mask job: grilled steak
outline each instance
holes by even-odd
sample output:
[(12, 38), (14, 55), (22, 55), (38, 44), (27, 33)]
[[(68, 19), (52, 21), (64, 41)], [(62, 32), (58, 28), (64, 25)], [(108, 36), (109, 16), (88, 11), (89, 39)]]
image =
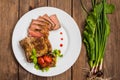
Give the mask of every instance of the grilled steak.
[(41, 33), (37, 31), (33, 31), (29, 29), (28, 32), (29, 33), (28, 36), (33, 37), (42, 37), (44, 35), (42, 34)]
[(35, 49), (37, 53), (37, 57), (45, 56), (45, 55), (49, 56), (48, 55), (52, 57), (53, 60), (51, 64), (47, 65), (50, 66), (54, 66), (55, 64), (55, 57), (50, 54), (52, 51), (52, 47), (50, 42), (48, 38), (49, 34), (49, 31), (58, 29), (59, 27), (60, 29), (60, 24), (56, 15), (55, 14), (50, 16), (50, 17), (46, 14), (42, 16), (41, 17), (40, 15), (38, 19), (32, 19), (31, 23), (28, 29), (28, 37), (27, 37), (20, 41), (20, 45), (21, 45), (25, 52), (26, 57), (28, 62), (32, 62), (32, 60), (30, 58), (32, 54), (32, 50)]
[(20, 41), (20, 45), (21, 45), (25, 52), (25, 55), (28, 62), (32, 62), (31, 61), (30, 57), (32, 53), (31, 53), (33, 48), (35, 47), (31, 44), (31, 40), (32, 41), (35, 39), (31, 37), (26, 37), (26, 38)]
[(41, 16), (38, 17), (40, 18), (36, 19), (45, 24), (46, 24), (47, 28), (50, 30), (51, 30), (52, 24)]
[(48, 24), (45, 22), (41, 21), (37, 19), (38, 20), (33, 19), (31, 24), (35, 24), (43, 26), (46, 26)]
[[(48, 40), (49, 39), (44, 39), (44, 37), (37, 38), (33, 37), (26, 37), (26, 38), (20, 41), (20, 45), (21, 45), (25, 52), (26, 57), (28, 62), (32, 62), (31, 61), (30, 57), (32, 53), (32, 49), (34, 48), (35, 49), (37, 53), (37, 57), (47, 54), (47, 53), (52, 51), (49, 49), (52, 48), (50, 42), (46, 40)], [(49, 45), (48, 46), (48, 44), (49, 44)]]
[(60, 28), (61, 27), (58, 19), (56, 15), (54, 14), (50, 16), (50, 19), (56, 24), (54, 28), (52, 29), (55, 30), (56, 30)]
[(32, 24), (32, 22), (28, 30), (28, 36), (36, 37), (40, 37), (47, 36), (49, 35), (49, 31), (47, 26), (43, 26), (38, 24)]
[(39, 16), (39, 18), (35, 20), (36, 19), (33, 19), (28, 30), (28, 34), (29, 32), (28, 36), (36, 37), (40, 37), (45, 36), (45, 37), (49, 35), (49, 31), (51, 30), (55, 30), (59, 28), (60, 28), (60, 24), (58, 19), (56, 15), (54, 14), (49, 17), (46, 13), (45, 15), (41, 16)]
[(46, 13), (44, 16), (43, 14), (43, 18), (49, 22), (50, 22), (51, 26), (51, 27), (50, 31), (51, 29), (52, 31), (55, 26), (56, 25), (50, 18)]

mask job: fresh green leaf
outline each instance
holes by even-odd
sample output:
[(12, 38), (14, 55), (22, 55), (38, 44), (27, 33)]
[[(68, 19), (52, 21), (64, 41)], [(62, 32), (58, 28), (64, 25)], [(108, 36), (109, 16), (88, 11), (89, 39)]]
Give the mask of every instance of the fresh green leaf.
[(49, 67), (47, 67), (46, 66), (45, 71), (49, 71)]
[(40, 69), (38, 64), (35, 64), (34, 67), (35, 69), (39, 70)]
[(38, 70), (39, 69), (39, 65), (37, 63), (37, 57), (36, 56), (37, 54), (35, 49), (32, 49), (32, 54), (30, 58), (31, 58), (34, 64), (34, 68)]
[(36, 50), (34, 49), (33, 48), (32, 53), (35, 57), (36, 55)]
[(53, 53), (52, 51), (53, 55), (60, 57), (63, 57), (63, 54), (60, 53), (60, 50), (56, 49), (54, 51), (53, 49)]
[(33, 61), (34, 64), (37, 64), (37, 58), (34, 58)]
[(105, 7), (105, 12), (106, 14), (110, 14), (114, 12), (115, 8), (116, 7), (112, 4), (106, 4)]
[(59, 57), (63, 57), (63, 54), (60, 54)]
[(43, 73), (44, 72), (47, 71), (45, 72), (49, 71), (50, 68), (49, 67), (46, 67), (41, 69)]
[(35, 57), (33, 54), (30, 58), (33, 60)]
[(99, 4), (97, 4), (94, 8), (93, 14), (94, 13), (95, 13), (98, 20), (98, 16), (97, 15), (101, 16), (99, 14), (102, 12), (103, 8), (103, 4), (101, 3)]

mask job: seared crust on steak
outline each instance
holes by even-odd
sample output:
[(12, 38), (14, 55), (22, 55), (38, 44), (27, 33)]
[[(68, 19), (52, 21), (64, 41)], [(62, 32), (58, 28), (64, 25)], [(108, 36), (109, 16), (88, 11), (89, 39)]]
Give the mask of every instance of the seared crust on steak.
[(20, 41), (20, 45), (21, 45), (25, 52), (26, 57), (28, 62), (31, 62), (30, 56), (32, 55), (32, 49), (35, 49), (37, 53), (37, 57), (47, 54), (47, 53), (52, 51), (52, 48), (50, 43), (48, 39), (46, 39), (43, 37), (37, 38), (31, 37), (28, 37), (24, 38), (24, 39)]
[(32, 37), (28, 37), (24, 38), (24, 39), (20, 41), (20, 45), (21, 45), (25, 52), (25, 55), (28, 62), (31, 62), (32, 60), (31, 61), (30, 57), (32, 54), (32, 50), (34, 47), (31, 43), (32, 40), (33, 42), (34, 38)]

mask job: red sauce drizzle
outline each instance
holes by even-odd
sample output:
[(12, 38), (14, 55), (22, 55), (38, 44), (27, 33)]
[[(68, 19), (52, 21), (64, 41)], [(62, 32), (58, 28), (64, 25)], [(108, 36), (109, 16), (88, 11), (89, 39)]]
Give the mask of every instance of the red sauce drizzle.
[[(63, 44), (61, 42), (60, 47), (63, 47)], [(63, 40), (63, 38), (60, 38), (60, 40)], [(64, 33), (60, 32), (61, 35)]]
[(60, 34), (63, 34), (61, 31)]
[(60, 47), (63, 47), (63, 44), (60, 44)]
[(62, 40), (63, 40), (63, 38), (59, 38)]

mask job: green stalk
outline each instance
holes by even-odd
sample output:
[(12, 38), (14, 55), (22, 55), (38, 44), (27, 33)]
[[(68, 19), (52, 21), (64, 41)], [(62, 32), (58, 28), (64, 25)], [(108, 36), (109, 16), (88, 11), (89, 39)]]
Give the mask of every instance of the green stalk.
[[(100, 55), (100, 51), (99, 51), (101, 43), (101, 34), (102, 36), (101, 29), (101, 20), (102, 22), (101, 18), (101, 14), (103, 13), (99, 12), (97, 15), (96, 13), (97, 17), (96, 23), (97, 21), (96, 25), (96, 29), (95, 40), (96, 49), (95, 47), (96, 55), (96, 59), (94, 63), (95, 68), (95, 72), (98, 70), (99, 62), (97, 62)], [(102, 10), (102, 9), (101, 8), (101, 10)]]
[[(106, 34), (105, 29), (106, 31), (106, 20), (105, 7), (105, 0), (103, 0), (103, 7), (102, 18), (104, 19), (101, 19), (102, 21), (101, 25), (102, 23), (101, 34), (102, 32), (101, 37), (101, 41), (100, 50), (100, 54), (98, 59), (97, 64), (101, 64), (101, 59), (103, 62), (102, 58), (103, 60), (104, 53), (106, 42), (107, 36), (104, 34)], [(102, 34), (103, 34), (103, 35), (102, 36)]]
[(94, 0), (91, 0), (92, 4), (93, 9), (94, 7)]
[(103, 70), (102, 69), (103, 61), (103, 57), (100, 62), (99, 71)]
[(94, 8), (96, 4), (96, 0), (91, 0), (92, 4), (93, 9)]

